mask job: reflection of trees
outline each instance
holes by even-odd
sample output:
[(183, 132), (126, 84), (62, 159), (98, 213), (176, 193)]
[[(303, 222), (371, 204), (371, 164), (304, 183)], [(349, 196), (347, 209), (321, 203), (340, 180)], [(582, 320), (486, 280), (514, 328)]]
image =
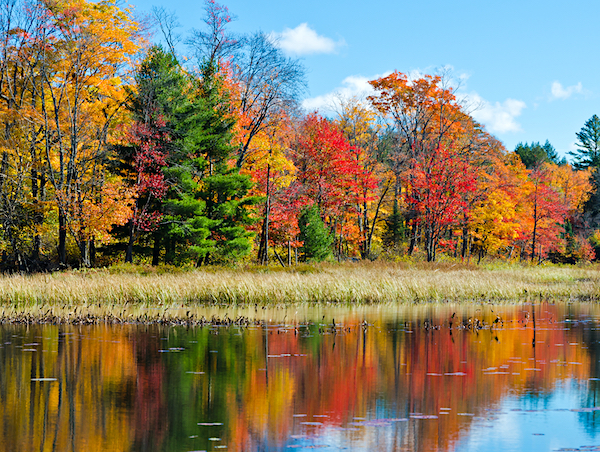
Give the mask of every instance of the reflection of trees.
[[(519, 395), (527, 409), (546, 409), (556, 386), (582, 380), (587, 407), (596, 406), (600, 382), (586, 382), (589, 376), (598, 376), (598, 333), (590, 325), (574, 324), (570, 329), (551, 323), (565, 315), (563, 306), (535, 305), (535, 347), (533, 347), (533, 307), (508, 306), (501, 308), (505, 328), (457, 329), (456, 325), (480, 320), (489, 326), (497, 314), (481, 304), (456, 314), (452, 331), (447, 326), (455, 308), (426, 308), (400, 312), (395, 321), (363, 327), (362, 318), (342, 327), (319, 324), (298, 327), (171, 329), (152, 327), (31, 327), (1, 327), (2, 342), (39, 343), (37, 352), (24, 352), (10, 344), (0, 348), (0, 404), (5, 408), (0, 427), (0, 444), (14, 446), (12, 450), (183, 450), (210, 450), (214, 445), (207, 438), (218, 437), (229, 450), (278, 450), (290, 445), (290, 435), (314, 432), (317, 436), (330, 429), (353, 426), (354, 418), (409, 418), (419, 414), (440, 416), (438, 420), (416, 419), (394, 423), (383, 430), (374, 427), (336, 433), (350, 444), (377, 444), (377, 450), (448, 450), (469, 429), (474, 416), (457, 416), (460, 412), (479, 416), (498, 406), (509, 393)], [(597, 430), (595, 413), (581, 413), (581, 420), (588, 430)], [(302, 426), (301, 421), (321, 421), (321, 426)], [(56, 382), (35, 382), (39, 377), (55, 377)], [(451, 408), (450, 415), (440, 415), (441, 408)], [(220, 423), (224, 425), (201, 426), (197, 423)], [(568, 345), (576, 342), (589, 348)]]
[[(589, 356), (588, 364), (590, 369), (588, 371), (591, 378), (600, 378), (600, 332), (596, 322), (590, 323), (585, 322), (583, 326), (581, 341), (587, 348), (587, 352)], [(589, 380), (584, 390), (585, 395), (583, 405), (584, 408), (590, 408), (599, 406), (600, 402), (600, 381), (594, 380)], [(600, 426), (600, 413), (596, 411), (589, 413), (579, 413), (578, 417), (586, 430), (591, 433), (597, 432)]]
[[(0, 349), (0, 403), (4, 413), (0, 433), (0, 442), (6, 450), (53, 450), (68, 451), (91, 450), (128, 450), (130, 445), (130, 420), (128, 414), (132, 404), (132, 390), (136, 381), (130, 345), (121, 328), (79, 328), (59, 326), (35, 326), (27, 328), (19, 326), (4, 326), (0, 329), (3, 343), (12, 342)], [(54, 378), (54, 381), (34, 381), (40, 378)]]

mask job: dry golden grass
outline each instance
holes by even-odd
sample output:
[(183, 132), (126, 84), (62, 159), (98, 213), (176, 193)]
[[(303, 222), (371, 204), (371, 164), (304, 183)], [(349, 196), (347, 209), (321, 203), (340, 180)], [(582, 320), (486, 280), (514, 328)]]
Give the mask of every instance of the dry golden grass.
[[(62, 319), (85, 315), (123, 319), (130, 318), (184, 318), (191, 315), (201, 316), (219, 315), (261, 317), (274, 310), (296, 311), (307, 305), (327, 306), (399, 306), (421, 302), (460, 303), (464, 302), (493, 303), (535, 301), (596, 301), (600, 299), (600, 267), (517, 266), (489, 267), (463, 266), (449, 263), (433, 264), (408, 264), (362, 263), (337, 265), (303, 266), (288, 270), (256, 268), (235, 270), (210, 268), (206, 271), (193, 270), (167, 272), (163, 269), (121, 266), (112, 269), (64, 272), (51, 274), (2, 276), (0, 280), (0, 319), (9, 319), (24, 313), (35, 318), (49, 313)], [(261, 316), (255, 315), (259, 310), (263, 311)]]
[(118, 305), (137, 304), (152, 306), (211, 304), (254, 305), (313, 303), (386, 303), (390, 302), (467, 301), (522, 301), (542, 299), (559, 300), (600, 300), (600, 274), (598, 267), (516, 266), (500, 268), (479, 268), (444, 265), (348, 264), (305, 267), (300, 271), (266, 271), (262, 269), (237, 270), (217, 269), (171, 273), (147, 272), (132, 267), (130, 272), (124, 271), (98, 270), (81, 272), (77, 271), (36, 275), (17, 275), (0, 277), (0, 304), (7, 306), (112, 304)]

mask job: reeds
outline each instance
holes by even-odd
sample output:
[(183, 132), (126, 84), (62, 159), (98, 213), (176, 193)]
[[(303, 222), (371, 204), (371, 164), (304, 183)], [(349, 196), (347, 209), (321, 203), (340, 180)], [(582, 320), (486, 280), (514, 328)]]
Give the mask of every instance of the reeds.
[(119, 305), (138, 304), (153, 306), (208, 304), (244, 305), (249, 304), (347, 303), (425, 302), (430, 301), (525, 301), (533, 299), (596, 300), (600, 298), (600, 274), (596, 267), (514, 267), (495, 269), (483, 269), (440, 267), (423, 268), (376, 264), (332, 265), (317, 267), (312, 272), (258, 272), (254, 270), (222, 270), (145, 274), (136, 271), (115, 274), (108, 270), (81, 272), (77, 271), (27, 276), (17, 275), (0, 277), (0, 305), (22, 306), (45, 305), (115, 304)]

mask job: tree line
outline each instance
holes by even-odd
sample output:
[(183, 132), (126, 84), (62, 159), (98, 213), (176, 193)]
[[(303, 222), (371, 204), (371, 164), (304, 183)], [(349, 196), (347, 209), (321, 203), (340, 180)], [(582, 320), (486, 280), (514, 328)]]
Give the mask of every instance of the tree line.
[(213, 0), (205, 1), (206, 22), (186, 40), (192, 59), (179, 56), (173, 18), (159, 10), (155, 15), (166, 45), (151, 44), (145, 35), (146, 27), (134, 19), (133, 12), (114, 1), (2, 0), (0, 19), (0, 253), (0, 268), (6, 271), (35, 271), (76, 266), (106, 265), (120, 261), (193, 265), (224, 264), (251, 261), (288, 266), (300, 261), (419, 257), (431, 261), (447, 255), (464, 259), (492, 258), (568, 262), (593, 259), (600, 240), (600, 149), (600, 120), (594, 115), (577, 134), (579, 149), (571, 153), (572, 164), (559, 157), (550, 143), (522, 143), (511, 153), (470, 116), (467, 106), (458, 99), (448, 75), (426, 75), (413, 79), (398, 71), (370, 82), (374, 93), (366, 99), (338, 99), (335, 118), (301, 111), (300, 101), (306, 89), (305, 72), (300, 61), (286, 56), (271, 36), (261, 32), (239, 37), (228, 32), (229, 10)]

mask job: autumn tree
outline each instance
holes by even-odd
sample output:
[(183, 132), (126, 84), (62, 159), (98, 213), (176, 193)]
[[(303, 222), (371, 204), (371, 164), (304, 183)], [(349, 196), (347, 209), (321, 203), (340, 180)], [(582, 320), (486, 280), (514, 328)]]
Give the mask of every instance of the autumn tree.
[[(131, 194), (119, 178), (109, 172), (107, 163), (111, 158), (108, 143), (116, 137), (116, 126), (125, 119), (123, 105), (127, 95), (125, 85), (132, 58), (139, 48), (137, 26), (128, 10), (118, 8), (113, 0), (91, 3), (79, 0), (64, 2), (4, 3), (8, 6), (2, 33), (5, 70), (10, 67), (10, 78), (3, 78), (4, 99), (8, 102), (9, 110), (3, 110), (3, 119), (15, 125), (18, 117), (19, 126), (7, 129), (15, 132), (20, 129), (19, 151), (28, 163), (17, 173), (29, 174), (34, 228), (33, 256), (39, 256), (41, 223), (45, 220), (42, 205), (48, 210), (56, 210), (58, 219), (58, 259), (61, 265), (66, 265), (67, 234), (74, 239), (79, 249), (81, 264), (90, 265), (94, 241), (109, 240), (110, 226), (123, 222), (129, 211)], [(16, 22), (17, 12), (26, 18), (26, 22)], [(14, 101), (18, 88), (21, 92), (18, 106)], [(10, 165), (10, 159), (3, 159), (6, 164)]]
[(393, 173), (386, 168), (381, 158), (379, 145), (381, 141), (382, 126), (377, 120), (376, 114), (367, 105), (356, 98), (350, 99), (340, 99), (339, 104), (337, 121), (342, 132), (352, 146), (353, 158), (362, 170), (362, 173), (355, 176), (359, 193), (359, 198), (356, 207), (357, 216), (356, 220), (360, 235), (360, 250), (361, 258), (365, 259), (372, 255), (372, 247), (375, 230), (380, 219), (383, 204), (393, 183)]
[(282, 118), (289, 116), (292, 111), (296, 109), (299, 103), (299, 97), (305, 89), (305, 71), (299, 60), (286, 57), (270, 36), (262, 32), (258, 32), (243, 39), (242, 44), (233, 61), (233, 77), (237, 86), (237, 97), (234, 101), (238, 118), (238, 135), (239, 145), (236, 164), (241, 169), (252, 150), (252, 143), (260, 134), (270, 128), (277, 127)]
[[(456, 139), (464, 132), (463, 127), (465, 116), (451, 86), (448, 85), (446, 77), (426, 75), (419, 78), (411, 79), (405, 74), (396, 71), (388, 76), (370, 82), (376, 93), (368, 98), (374, 108), (383, 116), (394, 131), (393, 151), (390, 156), (390, 164), (395, 175), (394, 204), (399, 205), (399, 198), (403, 192), (403, 188), (412, 186), (414, 175), (414, 165), (418, 162), (434, 162), (436, 153), (441, 149), (458, 149)], [(411, 228), (408, 254), (412, 254), (420, 235), (419, 229), (422, 223), (414, 217), (419, 212), (414, 204), (409, 204), (405, 207)], [(410, 202), (416, 198), (407, 197)], [(398, 213), (398, 206), (393, 210)]]
[(481, 172), (478, 178), (476, 192), (482, 194), (472, 207), (470, 214), (470, 220), (467, 226), (470, 233), (467, 242), (463, 242), (464, 257), (469, 257), (472, 247), (477, 250), (479, 260), (488, 253), (509, 259), (513, 258), (517, 239), (522, 235), (522, 219), (525, 209), (525, 201), (523, 187), (527, 185), (528, 173), (519, 156), (514, 153), (496, 156), (486, 171)]
[(185, 77), (175, 57), (169, 52), (164, 51), (160, 46), (152, 46), (135, 74), (136, 89), (128, 104), (133, 116), (133, 121), (128, 130), (128, 142), (118, 148), (121, 156), (119, 168), (136, 192), (133, 214), (128, 223), (127, 243), (125, 262), (132, 262), (134, 245), (140, 236), (152, 234), (154, 241), (153, 264), (158, 264), (161, 235), (159, 231), (164, 213), (161, 202), (169, 188), (162, 169), (166, 166), (174, 144), (175, 132), (175, 106), (181, 104)]
[(539, 166), (531, 171), (530, 178), (530, 184), (527, 197), (530, 207), (531, 230), (527, 231), (531, 241), (531, 247), (530, 258), (532, 262), (537, 255), (540, 261), (548, 252), (559, 249), (557, 241), (565, 220), (566, 208), (565, 204), (557, 200), (559, 194), (556, 189), (551, 186), (550, 181), (550, 173), (547, 167), (543, 166)]
[(356, 156), (356, 150), (347, 140), (340, 129), (332, 122), (315, 114), (309, 114), (302, 123), (293, 151), (293, 159), (297, 169), (297, 177), (296, 184), (299, 197), (305, 200), (305, 205), (317, 204), (321, 215), (336, 237), (337, 253), (340, 257), (343, 242), (349, 240), (358, 244), (360, 240), (355, 225), (356, 212), (356, 208), (361, 202), (361, 185), (368, 184), (367, 180), (371, 177), (371, 173), (361, 166)]
[(455, 150), (440, 147), (436, 154), (423, 155), (417, 158), (414, 167), (414, 175), (409, 188), (408, 201), (415, 206), (418, 216), (415, 221), (420, 223), (424, 232), (425, 245), (427, 261), (434, 261), (439, 243), (448, 226), (455, 222), (459, 212), (466, 207), (463, 195), (475, 190), (475, 179), (472, 169), (456, 155)]
[(40, 143), (43, 135), (43, 126), (35, 120), (35, 110), (40, 101), (37, 85), (39, 81), (38, 67), (43, 56), (37, 31), (44, 21), (43, 8), (35, 3), (28, 10), (22, 2), (6, 1), (1, 3), (0, 22), (0, 119), (3, 131), (0, 135), (0, 220), (3, 249), (1, 264), (3, 268), (7, 268), (27, 271), (39, 264), (41, 245), (40, 229), (44, 219), (45, 177), (43, 159)]
[[(109, 157), (106, 146), (117, 123), (122, 120), (123, 108), (127, 93), (123, 85), (124, 71), (131, 62), (131, 57), (139, 48), (135, 23), (127, 10), (121, 10), (110, 0), (97, 3), (88, 3), (82, 0), (48, 3), (46, 12), (50, 20), (46, 30), (45, 43), (51, 49), (46, 56), (40, 69), (41, 110), (40, 118), (45, 128), (44, 144), (48, 165), (47, 169), (49, 182), (54, 190), (58, 209), (59, 227), (59, 263), (66, 264), (66, 236), (69, 231), (79, 246), (83, 265), (90, 265), (90, 247), (96, 235), (104, 232), (88, 225), (88, 213), (95, 211), (92, 207), (102, 203), (105, 198), (102, 189), (106, 176), (105, 163)], [(94, 221), (105, 230), (122, 221), (127, 212), (123, 210), (114, 218), (106, 212), (102, 222)], [(124, 188), (118, 180), (113, 180), (114, 189), (124, 197)], [(123, 199), (114, 206), (128, 207), (128, 200)]]

